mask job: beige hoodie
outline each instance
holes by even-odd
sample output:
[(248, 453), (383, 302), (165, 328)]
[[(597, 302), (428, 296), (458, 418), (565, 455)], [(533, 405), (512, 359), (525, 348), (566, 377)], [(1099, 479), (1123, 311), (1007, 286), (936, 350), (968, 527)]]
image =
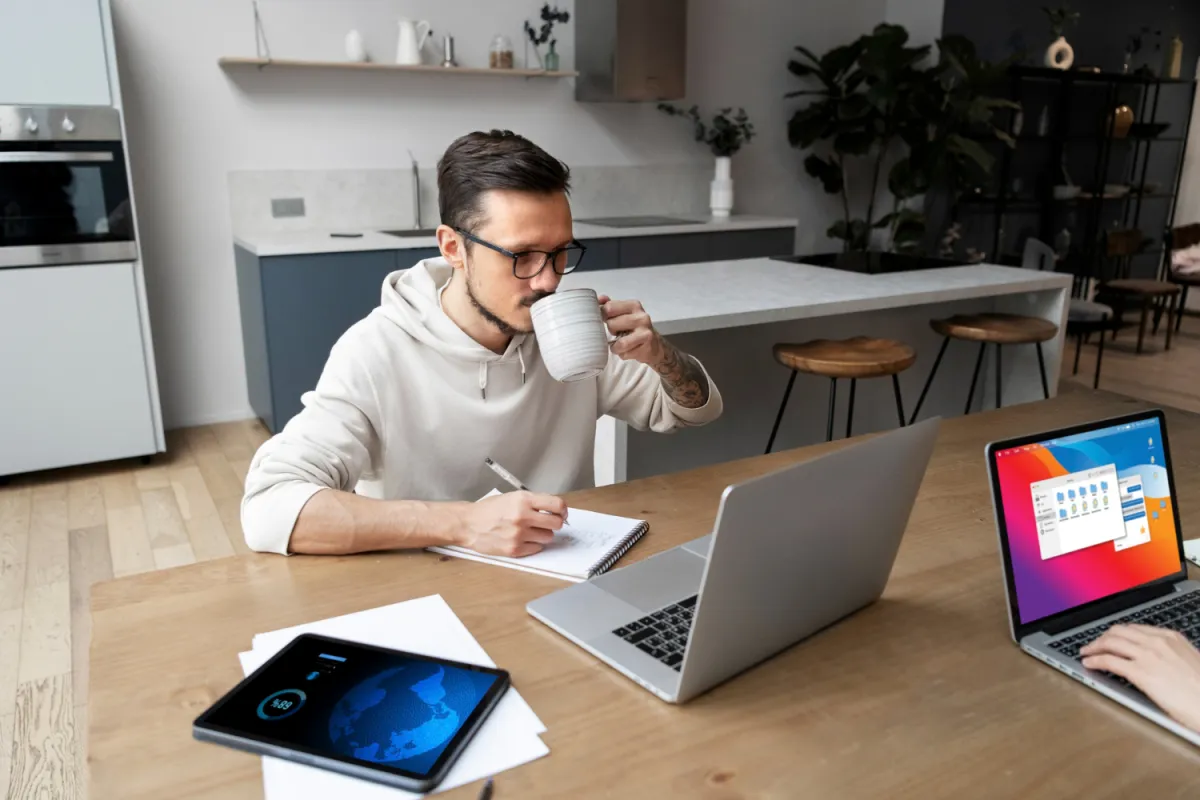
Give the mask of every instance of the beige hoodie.
[(500, 356), (472, 340), (442, 310), (439, 296), (454, 271), (444, 259), (435, 257), (389, 275), (383, 283), (381, 305), (347, 331), (334, 346), (315, 389), (302, 396), (304, 408), (256, 452), (247, 476), (241, 514), (247, 544), (254, 550), (286, 554), (293, 526), (306, 501), (323, 488), (334, 488), (378, 499), (477, 500), (500, 482), (483, 460), (490, 456), (519, 476), (532, 490), (556, 494), (594, 485), (593, 456), (596, 420), (607, 413), (637, 429), (664, 432), (710, 422), (720, 415), (723, 401), (712, 381), (707, 405), (691, 410), (672, 401), (652, 368), (611, 354), (605, 371), (594, 379), (571, 383), (556, 382), (544, 367), (534, 335), (516, 335)]

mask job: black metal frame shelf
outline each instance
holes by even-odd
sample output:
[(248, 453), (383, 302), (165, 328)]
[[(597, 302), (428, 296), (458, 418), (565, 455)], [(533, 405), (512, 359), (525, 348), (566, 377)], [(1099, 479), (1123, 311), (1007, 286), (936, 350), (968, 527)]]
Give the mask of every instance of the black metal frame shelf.
[[(1036, 233), (1044, 242), (1053, 243), (1064, 212), (1071, 211), (1072, 245), (1068, 261), (1097, 278), (1104, 251), (1098, 250), (1107, 219), (1117, 226), (1141, 229), (1144, 205), (1154, 229), (1146, 238), (1152, 243), (1163, 243), (1173, 224), (1194, 103), (1196, 81), (1139, 74), (1105, 73), (1037, 67), (1012, 67), (1008, 74), (1008, 97), (1018, 103), (1044, 97), (1048, 127), (1046, 134), (1024, 132), (1013, 135), (1014, 147), (1002, 146), (997, 154), (996, 185), (984, 194), (963, 194), (951, 209), (951, 221), (958, 221), (961, 213), (977, 221), (990, 211), (993, 220), (988, 242), (977, 241), (987, 253), (1000, 254), (1013, 246), (1004, 242), (1005, 219), (1036, 217)], [(1123, 103), (1134, 110), (1134, 124), (1144, 126), (1135, 134), (1113, 137), (1112, 110)], [(1169, 101), (1185, 111), (1159, 120), (1163, 87), (1192, 87), (1185, 104)], [(1115, 183), (1139, 188), (1146, 185), (1153, 150), (1156, 167), (1169, 166), (1151, 192), (1131, 190), (1123, 194), (1104, 194), (1101, 189)], [(1069, 159), (1085, 191), (1074, 197), (1053, 197), (1055, 186), (1075, 181), (1061, 177)], [(1022, 188), (1013, 181), (1015, 167), (1041, 164), (1034, 184)], [(1166, 267), (1165, 246), (1140, 252), (1136, 257), (1157, 256), (1159, 277)], [(1180, 135), (1163, 135), (1169, 128), (1160, 128), (1154, 136), (1146, 132), (1164, 123), (1182, 130)], [(978, 138), (991, 146), (1005, 143), (996, 137)], [(1154, 149), (1155, 144), (1183, 146)]]

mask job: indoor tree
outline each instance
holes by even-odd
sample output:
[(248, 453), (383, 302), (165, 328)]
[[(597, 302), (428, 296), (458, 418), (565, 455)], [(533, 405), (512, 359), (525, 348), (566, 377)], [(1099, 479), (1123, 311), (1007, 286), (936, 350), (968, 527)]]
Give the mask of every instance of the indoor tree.
[[(788, 97), (807, 96), (813, 100), (793, 114), (788, 124), (789, 142), (795, 147), (810, 151), (804, 162), (806, 172), (821, 182), (826, 192), (840, 196), (843, 215), (826, 233), (843, 242), (843, 251), (866, 250), (872, 229), (888, 229), (894, 250), (911, 253), (924, 239), (926, 224), (924, 211), (909, 206), (909, 201), (938, 187), (955, 196), (991, 173), (994, 159), (979, 140), (994, 137), (1012, 146), (1012, 139), (994, 124), (995, 111), (1016, 104), (989, 94), (1007, 65), (991, 65), (979, 59), (971, 42), (960, 36), (946, 36), (938, 41), (939, 58), (930, 64), (931, 46), (911, 46), (904, 27), (883, 23), (868, 34), (819, 56), (802, 47), (795, 48), (803, 58), (788, 63), (791, 74), (816, 82), (816, 86), (788, 93)], [(864, 215), (853, 213), (847, 167), (859, 159), (866, 161), (869, 188)], [(894, 199), (891, 211), (877, 215), (876, 201), (887, 164), (886, 184)]]

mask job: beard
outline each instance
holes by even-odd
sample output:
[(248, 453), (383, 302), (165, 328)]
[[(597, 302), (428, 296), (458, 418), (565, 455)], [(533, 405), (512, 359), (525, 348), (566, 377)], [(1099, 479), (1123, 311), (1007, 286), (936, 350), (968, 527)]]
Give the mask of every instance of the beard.
[[(532, 332), (532, 325), (527, 329), (518, 327), (506, 321), (480, 299), (476, 291), (473, 275), (468, 269), (466, 284), (467, 296), (475, 309), (484, 319), (501, 333), (508, 336), (519, 334), (527, 334)], [(522, 307), (531, 307), (535, 302), (551, 294), (551, 292), (537, 291), (521, 300)]]

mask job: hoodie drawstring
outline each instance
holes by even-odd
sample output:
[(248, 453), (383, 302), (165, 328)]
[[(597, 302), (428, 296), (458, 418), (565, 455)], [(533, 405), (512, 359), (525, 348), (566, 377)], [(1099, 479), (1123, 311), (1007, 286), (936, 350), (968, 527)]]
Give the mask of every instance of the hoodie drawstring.
[[(486, 391), (489, 372), (489, 361), (481, 361), (479, 364), (479, 385), (481, 392), (481, 398), (486, 400)], [(521, 370), (521, 382), (523, 386), (526, 381), (526, 366), (522, 351), (518, 348), (517, 352)]]

